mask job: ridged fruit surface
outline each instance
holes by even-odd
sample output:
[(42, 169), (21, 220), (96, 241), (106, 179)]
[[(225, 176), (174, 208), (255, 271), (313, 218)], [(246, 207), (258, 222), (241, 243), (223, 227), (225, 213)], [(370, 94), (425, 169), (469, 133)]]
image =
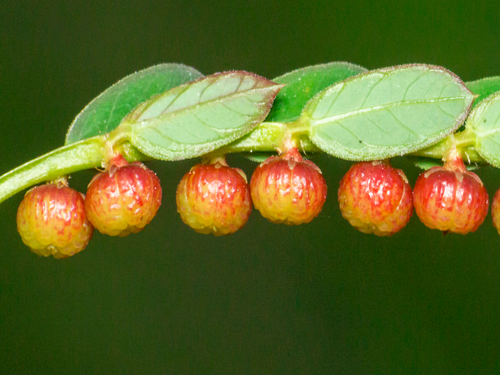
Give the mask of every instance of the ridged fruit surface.
[(413, 212), (412, 191), (404, 172), (380, 161), (355, 163), (341, 180), (338, 192), (338, 199), (341, 212), (343, 216), (353, 226), (364, 233), (374, 234), (378, 236), (390, 236), (401, 230), (408, 222)]
[(87, 217), (99, 232), (112, 236), (123, 236), (141, 231), (155, 216), (161, 204), (162, 191), (159, 179), (155, 173), (139, 162), (125, 165), (113, 165), (106, 171), (95, 176), (88, 186), (85, 203)]
[(475, 173), (467, 171), (462, 159), (458, 157), (448, 162), (442, 167), (433, 167), (423, 173), (418, 177), (414, 189), (414, 200), (415, 210), (422, 223), (432, 229), (462, 234), (473, 232), (482, 224), (488, 212), (489, 198), (486, 190), (481, 180)]
[(84, 208), (84, 198), (82, 194), (66, 186), (54, 184), (48, 184), (36, 187), (28, 191), (20, 204), (17, 214), (17, 228), (24, 243), (35, 253), (46, 257), (52, 255), (56, 258), (67, 258), (83, 250), (87, 245), (93, 233), (93, 227), (86, 218)]
[(231, 234), (243, 227), (251, 214), (252, 206), (249, 187), (245, 175), (242, 170), (217, 163), (211, 164), (197, 164), (182, 178), (178, 186), (176, 194), (177, 210), (183, 221), (197, 232), (205, 234), (212, 234), (216, 236)]
[(297, 225), (309, 222), (318, 215), (321, 211), (327, 196), (327, 186), (320, 169), (311, 161), (303, 159), (296, 149), (292, 149), (282, 156), (274, 156), (270, 157), (258, 166), (253, 173), (250, 184), (251, 193), (254, 206), (265, 218), (274, 223), (283, 223), (289, 225)]

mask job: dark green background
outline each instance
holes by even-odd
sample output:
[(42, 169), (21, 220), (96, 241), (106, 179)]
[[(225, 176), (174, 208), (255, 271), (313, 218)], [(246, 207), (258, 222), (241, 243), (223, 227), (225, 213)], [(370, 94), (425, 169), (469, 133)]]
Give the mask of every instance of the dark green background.
[[(175, 209), (175, 186), (193, 162), (150, 163), (162, 180), (164, 199), (157, 218), (142, 233), (119, 239), (105, 237), (97, 233), (85, 252), (66, 260), (38, 258), (23, 245), (15, 229), (15, 215), (22, 193), (0, 205), (0, 371), (9, 374), (500, 374), (500, 237), (493, 228), (490, 216), (478, 231), (465, 237), (428, 230), (414, 216), (405, 230), (389, 239), (360, 234), (342, 220), (336, 201), (337, 184), (350, 165), (325, 155), (316, 159), (327, 180), (330, 195), (320, 216), (309, 225), (290, 227), (268, 224), (255, 210), (244, 230), (222, 239), (197, 234), (182, 223)], [(415, 62), (443, 65), (467, 80), (500, 74), (500, 12), (494, 2), (421, 1), (417, 2), (367, 1), (351, 2), (321, 1), (246, 2), (168, 1), (155, 2), (107, 1), (53, 1), (2, 1), (0, 7), (0, 173), (61, 145), (72, 118), (96, 95), (123, 76), (161, 62), (178, 62), (193, 66), (206, 74), (232, 69), (246, 69), (270, 78), (299, 67), (331, 61), (348, 61), (371, 68)], [(479, 172), (492, 195), (500, 185), (500, 171), (487, 167)], [(72, 185), (83, 191), (93, 172), (81, 172), (73, 176)], [(418, 171), (403, 161), (396, 161), (414, 184)], [(236, 156), (230, 160), (250, 174), (255, 165)]]

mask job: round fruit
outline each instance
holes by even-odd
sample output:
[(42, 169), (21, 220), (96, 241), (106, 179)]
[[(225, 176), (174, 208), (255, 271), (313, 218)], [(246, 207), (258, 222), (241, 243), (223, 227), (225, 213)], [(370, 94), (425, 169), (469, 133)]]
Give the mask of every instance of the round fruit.
[(274, 223), (283, 223), (289, 225), (297, 225), (309, 222), (319, 214), (325, 202), (327, 193), (327, 186), (320, 169), (312, 162), (308, 160), (304, 160), (296, 148), (292, 148), (282, 156), (274, 156), (270, 157), (258, 166), (253, 173), (250, 184), (252, 199), (255, 207), (265, 218)]
[(28, 191), (20, 204), (17, 214), (17, 228), (24, 243), (35, 253), (46, 257), (52, 255), (56, 258), (67, 258), (83, 250), (87, 245), (93, 233), (93, 227), (86, 218), (84, 208), (84, 195), (60, 183), (38, 186)]
[(339, 204), (342, 215), (349, 223), (363, 233), (372, 233), (378, 236), (390, 236), (401, 230), (408, 222), (413, 212), (412, 193), (411, 188), (403, 171), (392, 167), (387, 163), (379, 161), (355, 163), (341, 180), (338, 195)]
[(475, 231), (485, 219), (488, 211), (489, 200), (487, 192), (481, 180), (475, 173), (467, 171), (461, 157), (457, 154), (445, 163), (443, 167), (433, 167), (423, 173), (418, 177), (414, 189), (414, 203), (416, 212), (423, 224), (432, 229), (438, 229), (442, 231), (464, 234)]
[(123, 236), (141, 231), (155, 216), (161, 204), (162, 191), (159, 180), (155, 173), (139, 162), (128, 164), (122, 158), (120, 162), (114, 161), (108, 170), (95, 176), (89, 184), (86, 196), (85, 205), (86, 214), (90, 221), (99, 232), (112, 236)]
[(224, 162), (220, 160), (212, 164), (197, 164), (182, 178), (178, 186), (176, 194), (177, 209), (183, 221), (197, 232), (207, 234), (211, 233), (217, 236), (233, 233), (242, 227), (247, 221), (252, 210), (252, 205), (249, 188), (246, 177), (243, 171), (237, 168), (228, 167)]

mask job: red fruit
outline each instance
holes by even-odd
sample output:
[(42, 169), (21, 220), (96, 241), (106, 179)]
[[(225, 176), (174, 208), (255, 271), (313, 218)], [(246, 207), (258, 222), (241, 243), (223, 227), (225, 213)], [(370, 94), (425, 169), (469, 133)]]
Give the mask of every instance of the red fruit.
[(474, 173), (468, 172), (460, 156), (454, 153), (443, 167), (433, 167), (423, 173), (418, 177), (414, 189), (414, 203), (416, 212), (422, 222), (429, 228), (463, 234), (475, 231), (482, 223), (487, 215), (489, 200), (487, 192), (480, 178)]
[(390, 236), (402, 229), (408, 222), (413, 212), (412, 193), (411, 188), (403, 171), (392, 167), (387, 163), (379, 161), (355, 163), (341, 180), (338, 195), (339, 204), (342, 215), (353, 226), (363, 233), (372, 233), (378, 236)]
[(52, 255), (56, 258), (67, 258), (83, 250), (92, 236), (93, 227), (86, 218), (84, 210), (84, 195), (60, 183), (58, 184), (49, 184), (36, 187), (28, 191), (20, 204), (17, 214), (17, 228), (24, 243), (35, 253), (46, 257)]
[(500, 189), (498, 189), (495, 194), (493, 198), (491, 211), (493, 223), (494, 226), (497, 230), (500, 235)]
[(274, 223), (282, 223), (290, 225), (296, 225), (309, 222), (319, 214), (326, 199), (327, 191), (326, 183), (319, 168), (312, 161), (304, 160), (296, 148), (292, 148), (282, 156), (274, 156), (270, 157), (256, 168), (251, 178), (250, 187), (254, 206), (265, 218)]
[(123, 158), (119, 157), (113, 160), (108, 170), (95, 176), (88, 186), (85, 203), (85, 209), (89, 220), (99, 232), (112, 236), (123, 236), (141, 231), (155, 216), (161, 204), (162, 191), (159, 180), (155, 173), (139, 162), (128, 164)]
[(182, 178), (178, 186), (176, 194), (177, 209), (183, 221), (197, 232), (207, 234), (211, 233), (217, 236), (233, 233), (245, 225), (252, 210), (252, 205), (249, 188), (246, 177), (243, 171), (237, 168), (231, 168), (223, 161), (219, 160), (212, 164), (197, 164)]

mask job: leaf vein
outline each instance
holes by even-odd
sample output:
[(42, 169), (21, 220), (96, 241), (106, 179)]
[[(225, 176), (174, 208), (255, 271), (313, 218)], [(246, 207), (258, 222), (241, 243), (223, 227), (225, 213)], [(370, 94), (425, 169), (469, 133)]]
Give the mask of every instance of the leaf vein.
[[(355, 141), (359, 141), (360, 139), (360, 137), (359, 137), (341, 122), (340, 121), (339, 126), (352, 136)], [(332, 139), (331, 137), (328, 138)], [(323, 134), (325, 134), (324, 132)]]
[(229, 132), (233, 132), (235, 129), (242, 128), (240, 127), (237, 128), (235, 127), (229, 129), (225, 129), (217, 128), (213, 126), (209, 123), (204, 120), (201, 119), (198, 115), (194, 114), (193, 115), (204, 127), (209, 129), (213, 131), (218, 134), (218, 135), (223, 136), (224, 133)]
[(346, 85), (347, 84), (343, 83), (341, 88), (340, 89), (336, 94), (336, 96), (332, 102), (329, 106), (326, 112), (324, 112), (328, 115), (330, 113), (331, 109), (333, 106), (337, 101), (340, 96), (341, 92), (345, 89)]
[(245, 114), (241, 112), (239, 112), (231, 107), (226, 103), (221, 103), (223, 107), (227, 108), (230, 111), (239, 115), (242, 115), (246, 117), (250, 117), (252, 115)]
[(383, 82), (384, 78), (386, 78), (386, 76), (385, 74), (380, 77), (379, 78), (377, 82), (371, 87), (365, 97), (365, 98), (361, 104), (358, 108), (363, 108), (366, 102), (370, 96), (373, 90), (382, 82)]
[(383, 128), (377, 123), (373, 120), (369, 118), (367, 119), (378, 129), (382, 132), (386, 134), (390, 134), (390, 132), (389, 132)]
[(496, 124), (499, 122), (500, 118), (500, 111), (499, 114), (496, 118), (494, 122)]
[(400, 126), (408, 132), (413, 134), (417, 136), (417, 138), (421, 138), (421, 135), (416, 132), (410, 128), (405, 125), (391, 110), (388, 110), (388, 112), (396, 121)]
[[(160, 114), (164, 114), (168, 112), (168, 110), (173, 104), (175, 102), (192, 86), (186, 85), (181, 91), (180, 93), (175, 96), (175, 97), (166, 107)], [(155, 103), (155, 101), (151, 101), (151, 104)]]
[(422, 75), (420, 75), (412, 81), (408, 86), (405, 91), (404, 95), (403, 96), (403, 100), (406, 100), (407, 95), (410, 88), (424, 76)]
[(445, 114), (450, 117), (454, 117), (454, 115), (446, 111), (441, 107), (440, 103), (437, 103), (437, 105), (438, 109), (442, 111)]
[[(241, 77), (240, 76), (240, 81), (237, 87), (234, 91), (235, 92), (239, 92), (239, 90), (243, 82), (243, 78)], [(255, 86), (255, 82), (254, 81), (254, 86), (252, 86), (253, 89)]]
[(110, 110), (108, 117), (108, 119), (111, 119), (116, 108), (118, 102), (124, 91), (119, 91), (116, 96), (114, 101), (113, 102), (112, 108)]

